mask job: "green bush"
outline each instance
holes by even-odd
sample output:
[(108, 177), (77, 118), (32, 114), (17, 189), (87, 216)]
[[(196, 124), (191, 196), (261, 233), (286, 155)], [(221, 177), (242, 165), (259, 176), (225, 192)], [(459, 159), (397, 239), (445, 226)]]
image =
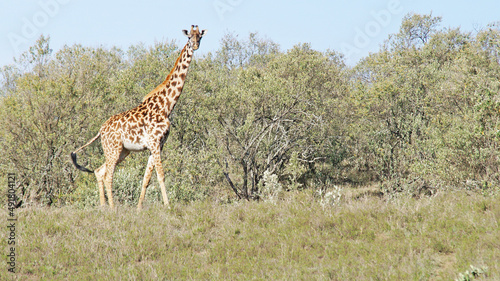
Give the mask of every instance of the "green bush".
[[(283, 190), (305, 189), (328, 183), (336, 184), (346, 182), (357, 184), (379, 183), (385, 193), (419, 196), (433, 194), (442, 188), (480, 186), (482, 192), (496, 193), (500, 185), (499, 156), (500, 124), (500, 73), (499, 24), (492, 24), (474, 33), (439, 26), (441, 18), (428, 15), (409, 14), (404, 18), (399, 32), (390, 36), (378, 52), (371, 54), (353, 67), (344, 65), (342, 54), (332, 51), (318, 52), (308, 44), (299, 44), (283, 52), (278, 45), (253, 33), (242, 40), (231, 34), (225, 35), (217, 52), (194, 56), (183, 94), (171, 117), (172, 127), (163, 155), (169, 194), (178, 201), (189, 201), (211, 197), (258, 198), (266, 184), (263, 180), (265, 173), (275, 175)], [(65, 205), (95, 198), (97, 185), (93, 179), (75, 170), (68, 157), (69, 153), (89, 140), (109, 117), (137, 105), (150, 90), (163, 81), (178, 57), (178, 46), (171, 42), (158, 42), (151, 46), (136, 45), (124, 50), (116, 48), (65, 46), (56, 52), (50, 49), (49, 38), (41, 36), (36, 44), (18, 58), (14, 64), (2, 67), (0, 74), (0, 141), (3, 152), (0, 156), (0, 167), (17, 175), (20, 196), (25, 204)], [(128, 204), (136, 201), (148, 156), (144, 153), (130, 158), (118, 168), (115, 186), (118, 201)], [(79, 155), (79, 161), (92, 169), (98, 168), (104, 161), (100, 143), (95, 143)], [(151, 187), (151, 201), (157, 200), (156, 190)]]

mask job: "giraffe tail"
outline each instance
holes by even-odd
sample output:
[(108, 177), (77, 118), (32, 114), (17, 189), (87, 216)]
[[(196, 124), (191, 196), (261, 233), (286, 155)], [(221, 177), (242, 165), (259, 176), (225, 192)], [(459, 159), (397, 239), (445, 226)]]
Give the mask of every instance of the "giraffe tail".
[(76, 153), (83, 149), (92, 143), (100, 137), (100, 131), (97, 135), (86, 144), (78, 149), (71, 153), (71, 157), (72, 161), (76, 168), (82, 171), (90, 173), (94, 173), (94, 171), (88, 169), (82, 166), (80, 166), (77, 162), (77, 157)]

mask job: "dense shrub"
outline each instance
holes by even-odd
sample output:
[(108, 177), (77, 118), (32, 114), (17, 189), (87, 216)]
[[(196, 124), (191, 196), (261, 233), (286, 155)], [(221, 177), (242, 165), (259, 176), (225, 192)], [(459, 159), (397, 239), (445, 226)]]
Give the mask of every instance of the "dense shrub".
[[(440, 18), (427, 15), (409, 15), (404, 18), (399, 32), (390, 36), (378, 53), (371, 54), (353, 67), (345, 66), (342, 55), (333, 51), (319, 52), (307, 44), (299, 44), (283, 52), (276, 43), (253, 34), (243, 41), (230, 34), (225, 36), (218, 51), (201, 56), (196, 54), (181, 98), (172, 115), (172, 132), (165, 146), (163, 154), (170, 196), (177, 200), (186, 201), (215, 197), (258, 198), (267, 192), (260, 192), (270, 178), (284, 190), (294, 190), (348, 182), (357, 183), (380, 182), (385, 192), (406, 191), (414, 195), (431, 194), (441, 187), (452, 186), (485, 189), (498, 188), (500, 178), (498, 149), (500, 134), (500, 30), (498, 24), (492, 24), (475, 33), (439, 27)], [(2, 67), (0, 79), (0, 141), (3, 152), (0, 156), (0, 166), (3, 171), (13, 171), (17, 175), (19, 194), (25, 203), (60, 204), (98, 201), (94, 176), (76, 172), (69, 159), (69, 153), (92, 137), (106, 119), (138, 104), (146, 94), (164, 79), (177, 58), (179, 46), (169, 42), (132, 46), (127, 49), (75, 46), (66, 46), (56, 52), (50, 49), (49, 38), (43, 36), (13, 64)], [(132, 204), (136, 202), (147, 159), (144, 153), (129, 157), (117, 174), (116, 191), (119, 201)], [(88, 147), (79, 159), (94, 170), (104, 161), (99, 143)], [(157, 200), (157, 189), (151, 188), (148, 200)], [(153, 176), (152, 187), (157, 185)]]

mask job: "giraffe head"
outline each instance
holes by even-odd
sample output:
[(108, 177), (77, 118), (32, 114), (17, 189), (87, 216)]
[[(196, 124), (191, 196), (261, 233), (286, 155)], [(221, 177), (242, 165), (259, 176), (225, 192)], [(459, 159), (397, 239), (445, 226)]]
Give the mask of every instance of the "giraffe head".
[(204, 30), (200, 31), (198, 26), (193, 24), (189, 33), (187, 30), (183, 30), (183, 32), (189, 39), (188, 43), (190, 47), (194, 50), (197, 50), (199, 47), (200, 42), (203, 36), (205, 35), (206, 31), (207, 30)]

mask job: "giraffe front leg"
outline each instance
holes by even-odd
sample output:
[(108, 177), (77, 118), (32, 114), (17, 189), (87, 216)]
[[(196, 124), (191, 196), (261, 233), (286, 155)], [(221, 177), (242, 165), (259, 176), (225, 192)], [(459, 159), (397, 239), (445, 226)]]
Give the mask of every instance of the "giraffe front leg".
[(142, 209), (142, 204), (145, 197), (146, 189), (149, 184), (154, 167), (154, 159), (153, 155), (149, 155), (148, 161), (142, 185), (141, 192), (137, 209), (140, 210)]
[(162, 166), (160, 154), (160, 149), (159, 147), (156, 149), (152, 150), (152, 154), (155, 168), (156, 168), (157, 177), (159, 182), (162, 194), (164, 205), (168, 206), (169, 204), (168, 195), (167, 197), (166, 190), (164, 180), (164, 172)]

